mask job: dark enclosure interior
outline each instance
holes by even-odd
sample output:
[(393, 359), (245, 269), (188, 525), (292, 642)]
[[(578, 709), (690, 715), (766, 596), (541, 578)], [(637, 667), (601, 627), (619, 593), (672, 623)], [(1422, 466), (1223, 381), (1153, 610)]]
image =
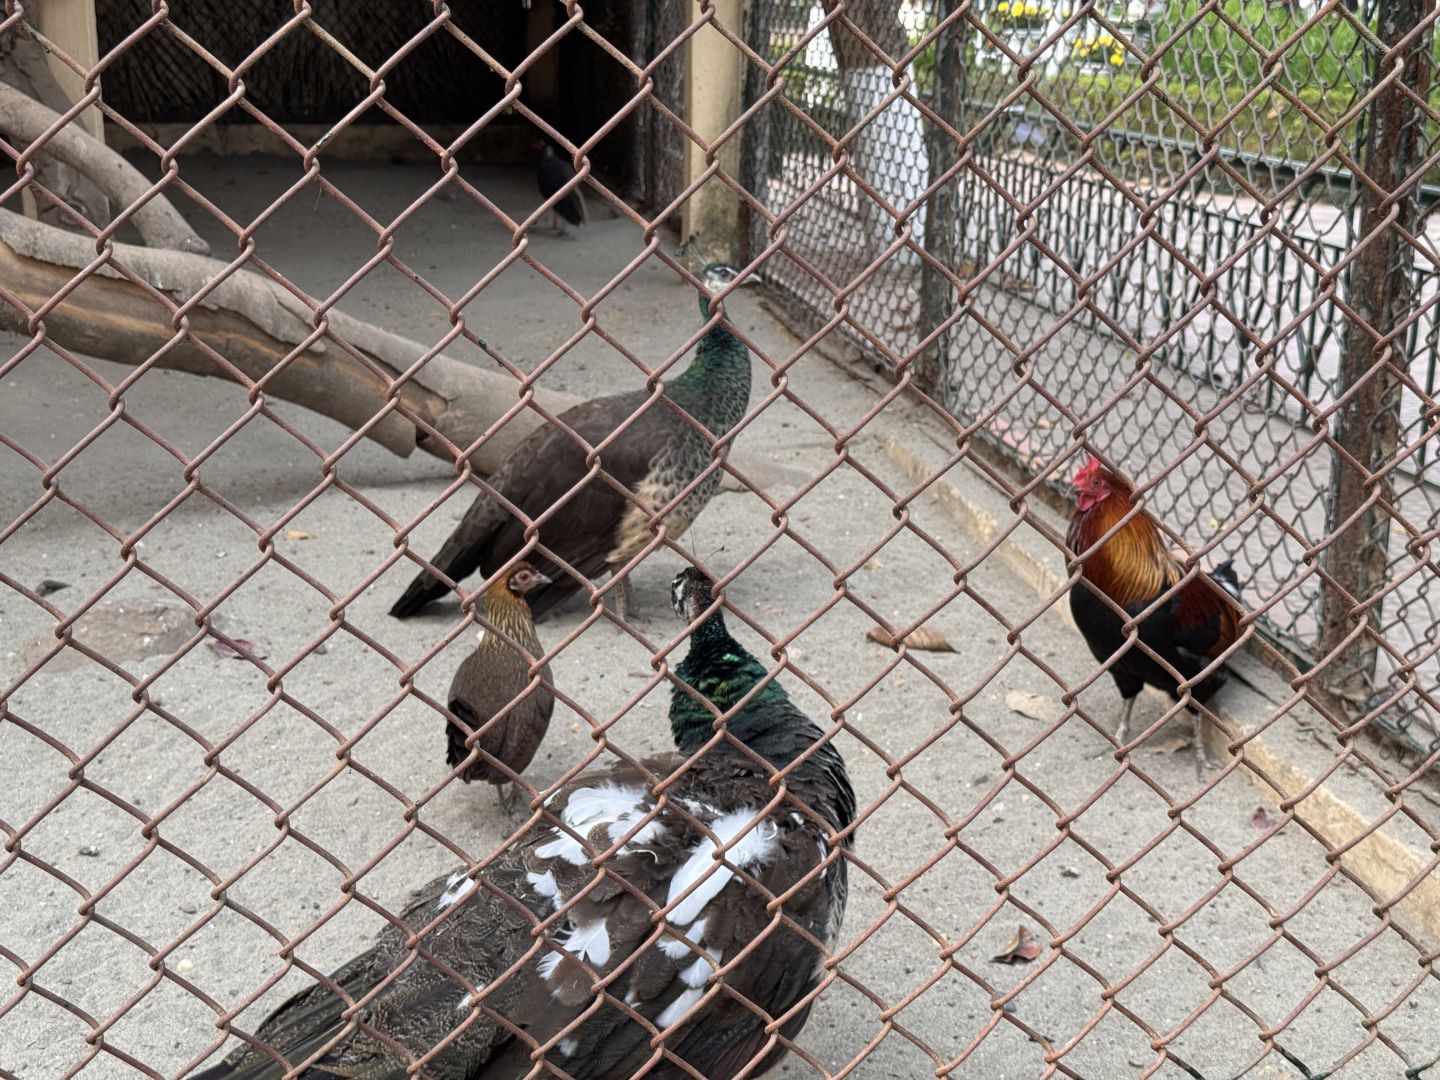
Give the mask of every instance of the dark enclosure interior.
[[(172, 29), (159, 25), (145, 0), (104, 0), (96, 7), (101, 53), (115, 57), (104, 69), (102, 87), (107, 104), (135, 124), (196, 123), (219, 107), (230, 92), (223, 69), (239, 70), (247, 101), (278, 125), (335, 124), (358, 110), (372, 90), (361, 64), (384, 79), (383, 103), (446, 145), (455, 132), (477, 122), (505, 98), (505, 78), (494, 69), (513, 70), (557, 28), (540, 20), (553, 16), (517, 3), (470, 3), (451, 6), (447, 25), (427, 5), (394, 0), (363, 4), (316, 0), (308, 29), (282, 34), (295, 18), (292, 5), (282, 2), (238, 4), (222, 0), (193, 0), (170, 10)], [(521, 75), (521, 100), (575, 144), (591, 138), (603, 123), (622, 112), (635, 91), (635, 75), (579, 31), (568, 32)], [(472, 135), (457, 156), (500, 164), (529, 160), (530, 125), (508, 108)], [(591, 159), (597, 174), (624, 191), (644, 167), (633, 151), (639, 110), (633, 110), (594, 147)], [(610, 41), (645, 43), (641, 5), (611, 4), (586, 18)], [(350, 123), (389, 125), (397, 122), (378, 101), (371, 101)], [(237, 103), (214, 119), (219, 124), (255, 124), (255, 118)], [(210, 63), (197, 54), (196, 45), (214, 60)], [(175, 29), (196, 44), (179, 41)]]

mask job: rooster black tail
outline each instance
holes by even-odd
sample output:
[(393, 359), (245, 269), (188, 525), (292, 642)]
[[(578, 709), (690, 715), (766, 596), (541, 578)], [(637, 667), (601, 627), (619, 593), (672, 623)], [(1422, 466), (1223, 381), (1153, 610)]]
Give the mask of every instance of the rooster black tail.
[(1210, 572), (1210, 577), (1224, 588), (1237, 602), (1241, 602), (1240, 583), (1233, 565), (1233, 560), (1226, 560)]

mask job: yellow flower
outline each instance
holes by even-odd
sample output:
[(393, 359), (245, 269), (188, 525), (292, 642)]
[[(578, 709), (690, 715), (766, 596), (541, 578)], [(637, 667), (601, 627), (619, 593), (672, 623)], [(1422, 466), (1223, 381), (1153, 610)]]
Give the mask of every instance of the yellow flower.
[(1072, 12), (1070, 8), (1066, 7), (1061, 9), (1061, 17), (1067, 19), (1071, 17)]
[(1009, 8), (1009, 4), (1003, 1), (996, 5), (996, 13), (1002, 15), (1008, 14)]
[(1039, 14), (1039, 8), (1037, 4), (1028, 2), (1024, 4), (1024, 14), (1028, 16), (1034, 16)]
[(1100, 45), (1108, 46), (1114, 43), (1114, 39), (1108, 34), (1102, 34), (1096, 39)]
[(1123, 53), (1117, 52), (1110, 55), (1110, 63), (1114, 66), (1123, 66)]

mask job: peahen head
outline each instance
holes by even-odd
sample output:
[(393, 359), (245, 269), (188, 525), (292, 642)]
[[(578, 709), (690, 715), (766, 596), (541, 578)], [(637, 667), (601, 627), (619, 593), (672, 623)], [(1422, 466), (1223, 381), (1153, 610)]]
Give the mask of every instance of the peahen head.
[[(709, 303), (712, 295), (741, 277), (740, 269), (730, 264), (721, 262), (712, 262), (705, 265), (698, 275), (706, 290), (699, 295), (699, 305), (702, 316), (709, 318)], [(761, 284), (760, 279), (752, 274), (740, 281), (740, 287), (752, 286)]]
[[(731, 430), (744, 416), (749, 396), (752, 373), (750, 353), (728, 321), (719, 319), (707, 325), (690, 365), (666, 385), (667, 396), (718, 437)], [(699, 307), (703, 322), (710, 323), (713, 291), (757, 283), (754, 274), (743, 275), (735, 266), (711, 261), (699, 272), (703, 287), (699, 292)], [(709, 448), (704, 448), (705, 459), (694, 466), (698, 470), (708, 464)]]
[(713, 583), (702, 571), (692, 566), (684, 569), (673, 579), (671, 591), (672, 606), (677, 616), (686, 623), (692, 623), (698, 619), (703, 612), (713, 604)]
[[(730, 634), (718, 606), (691, 634), (689, 652), (676, 668), (676, 675), (722, 713), (730, 711), (768, 676), (766, 668)], [(670, 717), (673, 735), (681, 751), (691, 751), (709, 738), (713, 730), (714, 713), (691, 694), (677, 687), (672, 693)], [(696, 568), (686, 568), (672, 581), (672, 603), (678, 616), (688, 624), (700, 619), (714, 603), (713, 585), (708, 576)], [(749, 704), (729, 721), (730, 731), (742, 738), (771, 726), (768, 709), (788, 703), (788, 696), (778, 681), (770, 680), (749, 700)]]
[(705, 265), (700, 274), (700, 278), (709, 290), (716, 291), (740, 277), (740, 269), (724, 262), (712, 262)]

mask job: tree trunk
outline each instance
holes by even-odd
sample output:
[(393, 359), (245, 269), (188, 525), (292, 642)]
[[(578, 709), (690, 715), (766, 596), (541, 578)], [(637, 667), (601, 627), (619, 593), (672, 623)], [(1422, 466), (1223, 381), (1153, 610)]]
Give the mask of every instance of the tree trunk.
[[(847, 148), (854, 172), (891, 208), (887, 210), (864, 191), (859, 192), (859, 212), (877, 252), (894, 240), (897, 228), (895, 217), (924, 192), (928, 179), (925, 133), (919, 110), (901, 98), (895, 100), (861, 129)], [(829, 36), (839, 72), (848, 117), (853, 127), (877, 108), (894, 88), (893, 62), (909, 49), (907, 31), (898, 18), (899, 0), (847, 0), (842, 17), (829, 23)], [(914, 244), (924, 246), (924, 208), (920, 206), (907, 220)], [(889, 62), (878, 57), (855, 31), (859, 32), (884, 53)], [(916, 261), (916, 256), (905, 251), (894, 257), (904, 262)], [(834, 11), (840, 0), (823, 0), (826, 13)]]
[[(1361, 150), (1364, 183), (1356, 185), (1360, 217), (1354, 260), (1346, 271), (1349, 314), (1336, 391), (1344, 401), (1329, 424), (1341, 453), (1333, 453), (1327, 525), (1332, 534), (1322, 560), (1326, 571), (1317, 655), (1327, 659), (1322, 686), (1358, 712), (1370, 710), (1376, 690), (1378, 651), (1384, 641), (1381, 597), (1390, 586), (1389, 539), (1395, 507), (1393, 463), (1400, 444), (1401, 381), (1410, 366), (1403, 335), (1396, 332), (1412, 314), (1416, 254), (1412, 241), (1420, 175), (1416, 167), (1429, 150), (1422, 146), (1422, 114), (1415, 104), (1429, 99), (1432, 65), (1428, 34), (1417, 34), (1430, 12), (1430, 0), (1394, 0), (1380, 7), (1377, 30), (1387, 49), (1382, 70), (1379, 49), (1369, 52), (1371, 97)], [(1399, 59), (1398, 77), (1391, 76)]]

